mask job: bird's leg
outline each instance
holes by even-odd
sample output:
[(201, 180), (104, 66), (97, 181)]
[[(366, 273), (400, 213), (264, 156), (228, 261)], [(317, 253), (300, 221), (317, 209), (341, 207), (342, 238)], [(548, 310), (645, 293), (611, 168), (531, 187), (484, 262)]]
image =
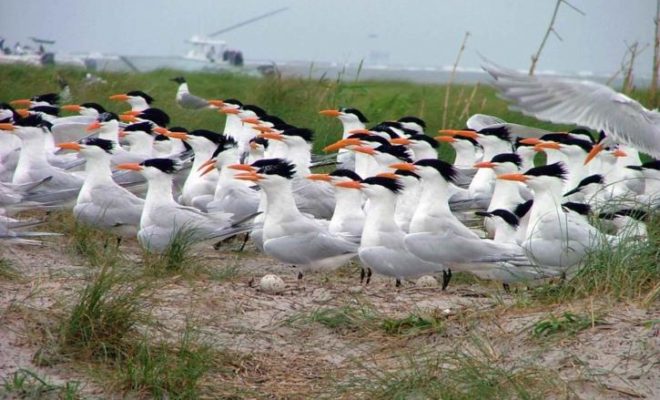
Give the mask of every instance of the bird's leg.
[(122, 237), (121, 236), (117, 236), (116, 241), (116, 248), (119, 249), (122, 239)]
[(451, 279), (452, 275), (451, 269), (447, 269), (447, 271), (443, 270), (442, 275), (443, 273), (442, 290), (445, 291)]
[(244, 240), (239, 250), (239, 252), (242, 252), (244, 249), (250, 237), (250, 232), (246, 232)]
[(302, 280), (303, 278), (303, 272), (301, 271), (299, 271), (297, 277), (298, 280)]
[(504, 290), (506, 293), (510, 293), (510, 287), (508, 283), (503, 283), (502, 285)]
[(366, 284), (367, 286), (370, 282), (370, 281), (372, 274), (372, 269), (369, 267), (367, 267), (367, 275)]
[(360, 275), (360, 284), (362, 285), (363, 282), (365, 278), (366, 274), (366, 272), (364, 268), (361, 268)]
[(397, 277), (395, 287), (399, 288), (400, 286), (401, 288), (401, 280), (398, 278)]

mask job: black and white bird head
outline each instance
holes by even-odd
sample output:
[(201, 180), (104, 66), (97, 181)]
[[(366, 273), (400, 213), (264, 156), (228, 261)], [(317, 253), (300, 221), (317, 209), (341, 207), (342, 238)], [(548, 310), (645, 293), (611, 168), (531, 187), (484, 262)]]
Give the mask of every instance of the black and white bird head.
[(415, 131), (416, 134), (423, 134), (426, 127), (425, 121), (420, 118), (413, 116), (404, 116), (406, 117), (399, 118), (397, 122), (401, 123), (402, 127), (408, 129)]
[(436, 149), (439, 145), (438, 141), (431, 137), (423, 134), (414, 134), (407, 137), (403, 137), (391, 139), (390, 141), (392, 144), (403, 145), (410, 147), (414, 151), (421, 151), (433, 149)]
[(169, 179), (171, 180), (173, 175), (174, 175), (181, 170), (181, 163), (176, 160), (168, 158), (151, 158), (139, 163), (126, 163), (117, 165), (117, 169), (124, 170), (130, 170), (140, 172), (148, 180)]
[(455, 182), (458, 172), (455, 167), (449, 163), (438, 159), (424, 159), (416, 161), (415, 163), (397, 163), (390, 165), (390, 168), (400, 169), (401, 170), (414, 172), (422, 178), (420, 179), (432, 180), (440, 178), (446, 182)]
[(352, 170), (344, 169), (339, 169), (327, 174), (312, 174), (305, 177), (308, 179), (314, 181), (326, 182), (335, 185), (341, 182), (358, 181), (362, 180), (360, 176)]
[(371, 201), (378, 201), (386, 199), (392, 199), (402, 191), (403, 187), (397, 178), (386, 176), (374, 176), (358, 181), (354, 180), (337, 183), (335, 186), (342, 188), (355, 189), (361, 190), (369, 198), (374, 200)]
[(44, 94), (36, 95), (28, 99), (19, 99), (11, 101), (10, 103), (15, 106), (29, 107), (44, 106), (57, 106), (61, 97), (56, 93), (46, 93)]
[(523, 173), (510, 173), (497, 176), (497, 179), (499, 179), (522, 182), (535, 191), (544, 191), (549, 190), (561, 192), (563, 181), (566, 179), (567, 171), (562, 161), (551, 164), (532, 168)]
[(88, 102), (77, 105), (78, 104), (70, 104), (62, 106), (61, 109), (72, 112), (76, 112), (84, 116), (99, 117), (97, 116), (107, 111), (104, 107), (97, 103), (91, 102)]
[(140, 108), (144, 109), (149, 108), (150, 104), (151, 104), (155, 101), (151, 96), (144, 92), (139, 90), (137, 90), (111, 96), (110, 95), (110, 100), (127, 102), (133, 108)]
[(16, 120), (13, 124), (9, 123), (0, 125), (0, 130), (2, 130), (14, 133), (22, 139), (27, 140), (31, 139), (42, 138), (49, 134), (52, 124), (44, 119), (40, 114), (31, 114), (26, 117)]
[(522, 163), (522, 159), (518, 154), (514, 153), (503, 153), (495, 156), (489, 161), (485, 161), (477, 163), (473, 166), (476, 168), (492, 168), (497, 175), (508, 173), (518, 172), (520, 168)]
[(519, 218), (513, 213), (507, 210), (503, 209), (497, 209), (489, 212), (487, 211), (476, 211), (475, 215), (481, 216), (485, 218), (499, 219), (504, 222), (509, 226), (515, 230), (519, 225)]
[(355, 124), (359, 123), (363, 125), (369, 122), (362, 112), (355, 108), (342, 107), (338, 109), (329, 109), (320, 111), (320, 114), (331, 117), (335, 117), (344, 123), (351, 124)]
[(291, 163), (284, 159), (278, 158), (270, 158), (256, 161), (250, 165), (244, 164), (232, 164), (228, 168), (245, 172), (234, 175), (236, 179), (254, 182), (266, 190), (286, 187), (285, 185), (292, 180), (295, 174), (295, 166)]
[(56, 146), (62, 149), (77, 151), (87, 159), (106, 159), (109, 165), (111, 155), (112, 155), (115, 149), (115, 146), (113, 142), (105, 139), (88, 137), (89, 138), (82, 139), (79, 143), (71, 142), (60, 143)]
[(599, 174), (594, 174), (584, 178), (580, 181), (576, 187), (567, 192), (562, 196), (566, 197), (577, 193), (594, 192), (599, 190), (603, 188), (605, 182), (603, 176)]

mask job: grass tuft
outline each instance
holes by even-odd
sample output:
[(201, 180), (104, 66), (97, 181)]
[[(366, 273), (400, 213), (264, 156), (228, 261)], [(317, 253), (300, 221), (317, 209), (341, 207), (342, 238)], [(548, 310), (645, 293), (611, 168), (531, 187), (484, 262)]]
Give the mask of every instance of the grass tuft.
[(146, 286), (139, 284), (129, 284), (128, 279), (112, 268), (104, 266), (96, 275), (92, 282), (83, 289), (69, 315), (62, 320), (60, 328), (60, 345), (63, 352), (76, 358), (109, 360), (121, 358), (126, 352), (126, 339), (133, 333), (136, 326), (147, 319), (144, 309), (144, 301)]
[(22, 275), (19, 270), (12, 266), (8, 260), (4, 258), (0, 258), (0, 280), (9, 281), (16, 281), (21, 279)]
[(656, 212), (646, 221), (648, 233), (648, 239), (644, 240), (636, 237), (623, 235), (617, 245), (612, 246), (604, 242), (588, 254), (584, 264), (569, 280), (560, 284), (547, 284), (536, 289), (535, 297), (543, 302), (555, 303), (594, 296), (610, 298), (616, 300), (628, 300), (639, 301), (643, 304), (649, 305), (660, 299), (660, 214)]
[(186, 273), (193, 273), (201, 271), (205, 269), (200, 257), (194, 255), (192, 249), (197, 241), (197, 236), (195, 230), (191, 229), (180, 229), (166, 249), (161, 253), (150, 252), (145, 250), (143, 258), (144, 267), (146, 272), (153, 275), (158, 276)]
[(389, 335), (415, 336), (425, 334), (442, 334), (445, 330), (445, 325), (443, 320), (434, 314), (413, 313), (403, 318), (385, 318), (381, 325), (382, 330)]
[(286, 321), (290, 324), (297, 323), (305, 325), (309, 323), (318, 323), (337, 333), (344, 334), (358, 332), (363, 332), (373, 328), (377, 321), (377, 314), (370, 306), (364, 305), (355, 306), (349, 305), (338, 307), (328, 307), (318, 308), (307, 313), (296, 316)]
[(603, 324), (603, 320), (597, 317), (584, 315), (580, 315), (569, 312), (565, 312), (559, 317), (552, 315), (535, 323), (532, 329), (532, 335), (537, 338), (544, 338), (559, 334), (563, 334), (574, 335), (584, 330), (599, 324)]
[(450, 399), (454, 400), (471, 399), (544, 399), (559, 392), (565, 393), (568, 389), (560, 379), (546, 370), (529, 363), (511, 363), (494, 354), (491, 349), (479, 344), (475, 346), (458, 346), (456, 351), (440, 352), (432, 350), (414, 354), (407, 353), (397, 358), (396, 365), (385, 368), (377, 366), (361, 366), (361, 370), (348, 383), (339, 386), (340, 392), (350, 392), (353, 398), (386, 399)]
[(0, 388), (0, 397), (5, 398), (36, 399), (73, 400), (82, 398), (79, 393), (80, 383), (73, 381), (68, 381), (61, 385), (52, 384), (34, 372), (28, 369), (19, 369), (7, 377), (3, 377), (3, 382)]

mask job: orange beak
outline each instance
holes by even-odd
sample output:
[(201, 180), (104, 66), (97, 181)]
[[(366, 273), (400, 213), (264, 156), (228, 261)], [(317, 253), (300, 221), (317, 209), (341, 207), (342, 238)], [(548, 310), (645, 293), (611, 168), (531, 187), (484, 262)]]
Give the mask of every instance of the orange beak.
[(359, 146), (352, 148), (353, 151), (371, 155), (375, 154), (375, 150), (373, 148), (366, 146)]
[(537, 145), (543, 142), (540, 139), (536, 138), (526, 138), (521, 140), (520, 141), (521, 144), (530, 145)]
[(347, 132), (350, 134), (364, 134), (371, 135), (371, 131), (361, 128), (357, 128), (359, 129), (353, 129)]
[(259, 118), (255, 117), (248, 117), (244, 118), (241, 118), (242, 122), (251, 124), (258, 125), (260, 122)]
[[(206, 162), (210, 164), (207, 164), (203, 165), (203, 170), (200, 175), (201, 176), (203, 176), (209, 173), (215, 169), (215, 162), (214, 160), (210, 160)], [(201, 166), (200, 169), (202, 169)]]
[(221, 113), (228, 114), (240, 114), (241, 111), (239, 109), (231, 108), (225, 107), (227, 108), (222, 108), (218, 111)]
[(264, 133), (268, 132), (272, 132), (272, 128), (266, 126), (256, 125), (258, 126), (254, 126), (253, 129)]
[(133, 115), (125, 114), (123, 114), (119, 116), (120, 120), (124, 122), (136, 122), (137, 120), (137, 118)]
[(408, 171), (415, 171), (417, 168), (414, 164), (410, 163), (395, 163), (388, 166), (390, 168), (403, 170)]
[(309, 174), (311, 175), (307, 175), (306, 178), (312, 180), (330, 182), (331, 180), (331, 178), (329, 174)]
[(224, 106), (224, 102), (221, 100), (216, 100), (212, 99), (214, 100), (208, 100), (208, 103), (213, 106), (218, 108), (222, 108)]
[(273, 132), (264, 132), (256, 136), (268, 139), (282, 141), (284, 138), (285, 137), (281, 134)]
[(174, 132), (168, 131), (165, 133), (162, 134), (168, 137), (177, 139), (184, 140), (184, 141), (188, 139), (188, 134), (187, 134), (184, 132)]
[(239, 180), (243, 180), (257, 182), (263, 178), (261, 175), (254, 173), (242, 173), (234, 175), (234, 178)]
[(82, 150), (80, 144), (73, 142), (63, 142), (65, 143), (61, 143), (57, 144), (57, 147), (63, 149), (78, 151)]
[(13, 131), (15, 128), (15, 126), (11, 123), (0, 123), (0, 130), (7, 131)]
[(339, 111), (334, 109), (326, 109), (328, 110), (323, 110), (319, 112), (319, 114), (330, 117), (337, 117), (343, 114)]
[(412, 142), (408, 139), (404, 137), (400, 137), (398, 138), (390, 139), (390, 143), (398, 145), (410, 145), (411, 143)]
[(237, 170), (250, 172), (255, 173), (256, 169), (253, 167), (247, 164), (233, 164), (231, 165), (230, 165), (226, 168)]
[(170, 132), (165, 128), (161, 127), (154, 127), (152, 130), (157, 133), (161, 135), (165, 135)]
[(60, 108), (63, 110), (69, 111), (72, 112), (80, 112), (81, 108), (81, 106), (79, 105), (72, 104), (68, 105), (64, 105)]
[(359, 146), (361, 145), (361, 141), (359, 139), (355, 138), (350, 138), (346, 139), (343, 139), (336, 142), (335, 143), (325, 147), (323, 150), (325, 152), (329, 152), (338, 150), (342, 148), (344, 148), (350, 145), (355, 146)]
[(545, 141), (547, 142), (542, 142), (537, 144), (533, 146), (534, 151), (539, 152), (543, 151), (546, 149), (551, 149), (558, 150), (562, 147), (561, 146), (560, 144), (552, 141)]
[(509, 174), (504, 174), (497, 176), (497, 179), (507, 180), (512, 181), (525, 182), (529, 179), (526, 175), (519, 173), (507, 173)]
[(376, 175), (378, 177), (382, 177), (392, 179), (399, 179), (400, 177), (400, 176), (394, 173), (388, 172), (384, 172)]
[(215, 164), (215, 160), (212, 158), (203, 163), (198, 169), (198, 171), (200, 171), (206, 167), (210, 165), (211, 165)]
[(102, 127), (101, 123), (98, 121), (94, 121), (86, 127), (86, 131), (89, 132), (99, 129)]
[(117, 94), (109, 97), (110, 100), (119, 101), (126, 101), (130, 98), (128, 95), (124, 94)]
[(142, 113), (143, 112), (139, 111), (130, 110), (122, 113), (122, 115), (127, 115), (136, 116)]
[(32, 103), (30, 99), (18, 99), (10, 102), (11, 105), (16, 106), (24, 106), (29, 107)]
[(339, 182), (334, 185), (337, 187), (339, 187), (353, 189), (361, 189), (362, 187), (362, 183), (358, 181), (346, 181), (342, 182)]
[(616, 157), (626, 157), (629, 155), (624, 151), (619, 149), (615, 149), (612, 154)]
[(143, 168), (140, 164), (136, 163), (123, 163), (125, 164), (120, 164), (116, 166), (117, 169), (124, 170), (141, 171)]
[(594, 145), (591, 150), (588, 154), (586, 158), (585, 157), (584, 165), (586, 165), (601, 152), (604, 148), (604, 147), (601, 143), (597, 143), (599, 144)]
[(25, 109), (15, 109), (16, 113), (20, 115), (21, 117), (25, 118), (29, 116), (30, 114), (29, 110)]
[(479, 137), (477, 133), (473, 131), (465, 130), (439, 130), (438, 132), (445, 135), (456, 136), (461, 136), (471, 138), (476, 140)]
[(497, 165), (496, 164), (492, 162), (484, 161), (485, 162), (481, 162), (474, 164), (473, 168), (493, 168)]
[(451, 136), (441, 135), (443, 136), (438, 136), (434, 137), (434, 139), (440, 142), (451, 143), (456, 142), (456, 139)]

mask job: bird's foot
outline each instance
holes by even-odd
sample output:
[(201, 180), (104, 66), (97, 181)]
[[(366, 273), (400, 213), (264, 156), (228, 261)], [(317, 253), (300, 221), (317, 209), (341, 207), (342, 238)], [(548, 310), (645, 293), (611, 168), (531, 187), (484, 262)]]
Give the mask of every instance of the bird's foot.
[(445, 291), (452, 277), (452, 274), (451, 269), (446, 270), (448, 271), (443, 270), (442, 275), (443, 275), (442, 284), (442, 290)]

